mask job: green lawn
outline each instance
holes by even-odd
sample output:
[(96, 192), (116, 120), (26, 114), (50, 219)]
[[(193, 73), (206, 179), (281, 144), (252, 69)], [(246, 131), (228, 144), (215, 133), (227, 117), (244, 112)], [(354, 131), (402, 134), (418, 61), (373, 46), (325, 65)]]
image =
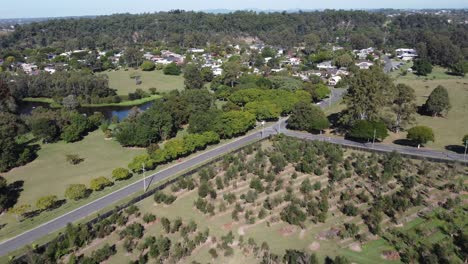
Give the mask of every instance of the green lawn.
[[(457, 79), (461, 79), (461, 77), (453, 75), (447, 74), (448, 70), (439, 66), (434, 66), (432, 72), (426, 76), (419, 76), (413, 73), (407, 73), (406, 75), (402, 75), (401, 71), (400, 70), (396, 70), (390, 73), (390, 75), (394, 78), (404, 80), (436, 80)], [(409, 62), (404, 65), (400, 68), (405, 71), (410, 68), (411, 68), (413, 64), (412, 62)]]
[[(36, 200), (40, 197), (47, 195), (57, 195), (60, 199), (64, 199), (64, 191), (67, 185), (77, 183), (82, 183), (88, 185), (91, 179), (101, 176), (111, 177), (112, 170), (118, 167), (126, 167), (133, 157), (145, 151), (141, 149), (122, 148), (118, 142), (110, 140), (105, 140), (103, 134), (100, 130), (91, 133), (80, 142), (68, 144), (62, 141), (51, 144), (41, 144), (37, 159), (23, 167), (16, 168), (2, 175), (10, 182), (23, 181), (24, 185), (17, 204), (30, 204), (34, 210)], [(68, 201), (65, 205), (52, 212), (47, 212), (42, 214), (36, 218), (24, 221), (21, 225), (23, 229), (31, 228), (36, 223), (46, 219), (52, 215), (58, 215), (67, 211), (78, 204)], [(0, 238), (9, 237), (12, 233), (17, 233), (18, 225), (13, 215), (5, 214), (0, 217), (0, 224), (7, 224), (4, 228), (0, 229)], [(77, 154), (85, 160), (77, 165), (72, 165), (67, 162), (65, 156), (67, 154)], [(95, 199), (97, 195), (102, 195), (102, 193), (96, 193), (89, 199)]]
[[(147, 92), (151, 88), (156, 88), (158, 92), (167, 92), (173, 90), (184, 90), (184, 80), (182, 76), (176, 76), (164, 75), (162, 71), (160, 70), (151, 71), (147, 72), (139, 70), (130, 69), (127, 71), (123, 70), (109, 71), (101, 74), (106, 74), (109, 78), (109, 86), (114, 89), (117, 89), (117, 95), (128, 95), (128, 93), (133, 92), (138, 88), (140, 88)], [(137, 86), (135, 80), (130, 78), (130, 74), (137, 73), (141, 76), (142, 83)]]
[[(452, 107), (447, 116), (443, 117), (438, 117), (426, 116), (417, 114), (415, 125), (423, 125), (431, 127), (434, 131), (435, 135), (435, 142), (430, 142), (426, 147), (444, 150), (446, 146), (453, 145), (461, 145), (462, 136), (468, 133), (468, 77), (463, 79), (459, 79), (431, 80), (427, 81), (423, 80), (416, 80), (398, 79), (397, 82), (410, 85), (416, 92), (418, 106), (424, 104), (433, 89), (442, 84), (448, 90)], [(401, 132), (400, 135), (393, 135), (392, 139), (404, 138), (406, 134)]]

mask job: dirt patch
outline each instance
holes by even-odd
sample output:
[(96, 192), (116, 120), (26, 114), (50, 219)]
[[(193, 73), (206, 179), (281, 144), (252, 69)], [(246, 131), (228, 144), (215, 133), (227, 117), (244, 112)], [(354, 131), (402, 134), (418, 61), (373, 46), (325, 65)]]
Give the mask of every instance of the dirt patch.
[(396, 251), (385, 251), (383, 252), (382, 253), (382, 258), (386, 259), (387, 260), (391, 260), (393, 261), (400, 260), (400, 256), (398, 252)]
[(324, 231), (320, 232), (317, 236), (318, 239), (321, 240), (330, 240), (335, 238), (338, 237), (340, 230), (335, 228), (331, 228), (331, 229)]
[(227, 231), (230, 231), (231, 230), (233, 225), (234, 225), (234, 222), (230, 222), (232, 223), (227, 223), (223, 225), (223, 229)]
[(245, 229), (244, 231), (245, 227), (243, 226), (242, 226), (238, 228), (238, 234), (241, 235), (245, 235)]
[(357, 242), (353, 242), (355, 243), (350, 244), (349, 248), (353, 251), (357, 252), (361, 252), (362, 250), (361, 244)]
[(320, 248), (320, 244), (317, 242), (315, 241), (309, 245), (309, 249), (312, 251), (318, 251)]
[(283, 236), (290, 236), (296, 231), (296, 227), (292, 226), (286, 226), (284, 227), (283, 227), (279, 229), (279, 233)]

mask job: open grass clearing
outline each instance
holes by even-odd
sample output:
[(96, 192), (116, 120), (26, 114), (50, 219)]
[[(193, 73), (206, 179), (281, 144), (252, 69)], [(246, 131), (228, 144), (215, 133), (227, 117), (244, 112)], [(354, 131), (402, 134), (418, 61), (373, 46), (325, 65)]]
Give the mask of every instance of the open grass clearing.
[[(417, 98), (417, 106), (423, 105), (432, 91), (439, 85), (446, 87), (449, 93), (450, 101), (452, 108), (445, 117), (435, 117), (417, 114), (415, 123), (409, 127), (416, 125), (424, 125), (430, 127), (434, 130), (435, 138), (435, 142), (430, 142), (426, 147), (445, 151), (447, 147), (454, 146), (461, 146), (461, 140), (464, 135), (468, 133), (468, 78), (458, 79), (434, 80), (427, 81), (421, 80), (397, 80), (398, 83), (404, 83), (412, 87), (415, 91)], [(389, 143), (406, 137), (406, 133), (403, 132), (399, 134), (391, 134), (389, 138), (385, 141)]]
[[(116, 89), (118, 95), (127, 95), (134, 92), (139, 88), (148, 93), (150, 88), (156, 88), (159, 93), (168, 92), (174, 90), (184, 90), (184, 78), (181, 76), (176, 76), (164, 75), (162, 70), (146, 71), (131, 69), (125, 70), (122, 69), (113, 71), (108, 71), (101, 73), (109, 76), (109, 87)], [(130, 76), (132, 74), (138, 74), (142, 83), (139, 85), (137, 85), (135, 79), (131, 79)]]

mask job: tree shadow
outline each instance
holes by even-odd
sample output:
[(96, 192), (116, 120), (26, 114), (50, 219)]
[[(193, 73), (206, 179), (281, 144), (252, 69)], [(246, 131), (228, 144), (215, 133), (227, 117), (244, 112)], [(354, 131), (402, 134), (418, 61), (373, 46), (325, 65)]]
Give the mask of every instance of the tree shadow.
[(394, 140), (393, 143), (399, 145), (405, 146), (409, 146), (413, 147), (417, 146), (414, 142), (408, 139), (396, 139), (398, 140)]
[(24, 181), (20, 180), (21, 181), (16, 181), (12, 183), (7, 186), (7, 200), (5, 204), (7, 209), (13, 207), (17, 202), (21, 192), (23, 191)]
[(445, 146), (445, 148), (446, 150), (454, 152), (460, 154), (464, 154), (465, 150), (465, 147), (460, 145), (449, 145)]

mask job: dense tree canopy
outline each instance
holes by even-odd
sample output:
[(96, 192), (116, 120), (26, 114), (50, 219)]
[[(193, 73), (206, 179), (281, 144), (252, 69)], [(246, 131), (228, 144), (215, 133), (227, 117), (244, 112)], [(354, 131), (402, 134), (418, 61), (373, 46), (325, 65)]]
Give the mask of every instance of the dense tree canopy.
[(304, 102), (300, 102), (295, 105), (288, 121), (288, 128), (299, 130), (302, 130), (310, 132), (314, 132), (323, 130), (329, 127), (330, 124), (326, 116), (322, 110), (318, 107)]
[(349, 81), (349, 88), (347, 93), (344, 98), (344, 101), (347, 107), (343, 122), (347, 123), (351, 123), (356, 120), (369, 120), (371, 121), (380, 119), (383, 108), (390, 104), (393, 98), (395, 90), (395, 86), (389, 76), (384, 73), (379, 67), (373, 67), (369, 70), (359, 70)]

